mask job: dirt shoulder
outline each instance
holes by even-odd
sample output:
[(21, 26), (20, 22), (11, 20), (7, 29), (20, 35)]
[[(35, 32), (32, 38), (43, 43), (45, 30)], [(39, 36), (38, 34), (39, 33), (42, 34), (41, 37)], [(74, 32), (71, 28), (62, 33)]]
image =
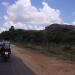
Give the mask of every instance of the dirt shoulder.
[(14, 45), (12, 45), (12, 52), (17, 56), (22, 59), (24, 63), (36, 73), (36, 75), (75, 75), (75, 64), (70, 64), (70, 63), (55, 59), (56, 58), (49, 57), (44, 55), (40, 53), (35, 52), (27, 48), (20, 48)]

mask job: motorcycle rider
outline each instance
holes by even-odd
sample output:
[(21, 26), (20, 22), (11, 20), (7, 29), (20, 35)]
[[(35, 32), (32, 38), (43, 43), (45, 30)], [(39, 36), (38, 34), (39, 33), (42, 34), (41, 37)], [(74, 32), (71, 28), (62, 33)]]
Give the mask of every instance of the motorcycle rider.
[(3, 56), (3, 52), (7, 51), (8, 52), (10, 53), (9, 56), (10, 56), (11, 52), (10, 43), (10, 42), (9, 38), (5, 38), (3, 41), (3, 44), (1, 49), (1, 53)]
[(4, 49), (10, 49), (10, 42), (9, 38), (5, 38), (3, 42)]

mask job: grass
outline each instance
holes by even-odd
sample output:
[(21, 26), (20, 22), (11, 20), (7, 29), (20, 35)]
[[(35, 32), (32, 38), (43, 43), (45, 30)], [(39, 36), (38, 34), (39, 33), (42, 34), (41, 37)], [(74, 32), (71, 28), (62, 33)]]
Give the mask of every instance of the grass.
[(22, 44), (22, 45), (18, 43), (16, 45), (20, 46), (18, 47), (26, 48), (30, 48), (30, 49), (41, 53), (47, 55), (51, 57), (55, 57), (59, 59), (71, 61), (75, 62), (75, 47), (73, 45), (65, 44), (66, 45), (62, 44), (56, 44), (52, 43), (48, 45), (43, 46), (43, 45), (27, 44)]

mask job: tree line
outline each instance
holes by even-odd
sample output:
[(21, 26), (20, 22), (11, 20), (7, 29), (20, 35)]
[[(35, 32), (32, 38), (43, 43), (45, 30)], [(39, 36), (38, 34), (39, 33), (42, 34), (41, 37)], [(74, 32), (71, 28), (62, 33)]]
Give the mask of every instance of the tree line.
[(42, 44), (46, 45), (44, 44), (57, 43), (55, 44), (62, 43), (66, 43), (75, 44), (75, 30), (60, 30), (56, 29), (44, 30), (39, 31), (29, 30), (16, 29), (12, 26), (9, 30), (10, 31), (5, 31), (0, 34), (0, 37), (4, 37), (2, 38), (6, 37), (11, 38), (9, 39), (13, 42), (16, 42), (21, 43), (19, 42), (24, 43), (38, 44), (41, 45), (39, 44), (44, 45)]

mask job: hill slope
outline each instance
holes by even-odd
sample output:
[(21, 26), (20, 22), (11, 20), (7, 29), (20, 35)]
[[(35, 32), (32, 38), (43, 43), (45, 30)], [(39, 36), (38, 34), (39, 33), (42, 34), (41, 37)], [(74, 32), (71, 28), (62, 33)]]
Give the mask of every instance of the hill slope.
[(45, 28), (46, 30), (53, 29), (64, 29), (71, 30), (75, 30), (75, 26), (71, 25), (61, 24), (52, 24), (50, 25)]

